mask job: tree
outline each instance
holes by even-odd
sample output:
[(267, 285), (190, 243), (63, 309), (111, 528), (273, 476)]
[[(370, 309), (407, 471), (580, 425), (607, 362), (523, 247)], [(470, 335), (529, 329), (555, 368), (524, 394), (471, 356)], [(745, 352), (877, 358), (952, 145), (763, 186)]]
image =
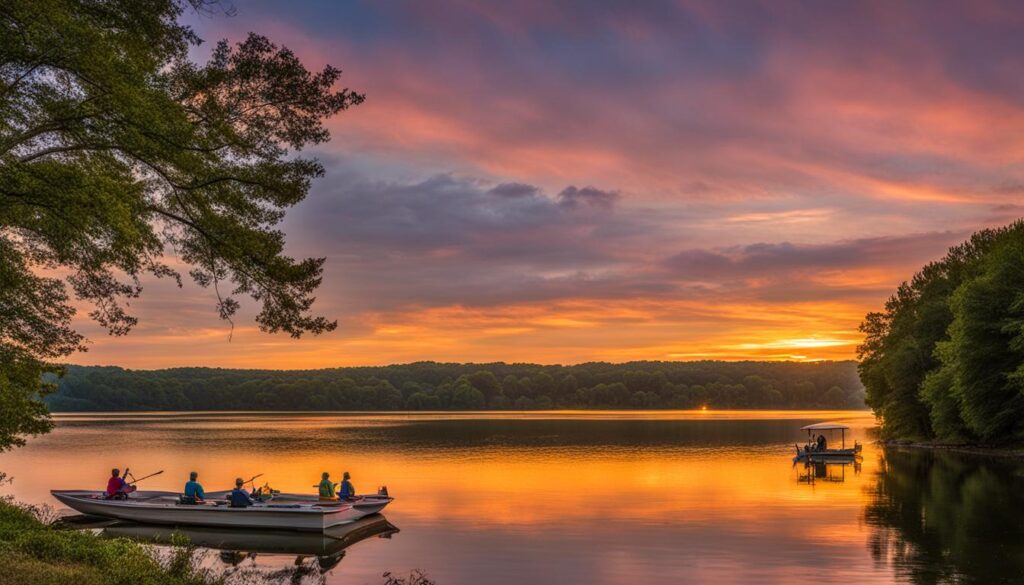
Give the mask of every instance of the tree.
[(463, 381), (456, 385), (453, 392), (451, 402), (451, 408), (459, 410), (482, 410), (486, 405), (486, 400), (483, 393), (468, 383)]
[(185, 9), (205, 10), (204, 0), (12, 0), (0, 4), (0, 408), (0, 451), (23, 442), (23, 435), (45, 432), (50, 426), (38, 397), (47, 391), (40, 375), (60, 371), (51, 363), (82, 348), (83, 338), (70, 326), (73, 312), (67, 289), (93, 306), (90, 316), (116, 336), (126, 334), (136, 322), (124, 303), (142, 293), (141, 276), (182, 278), (162, 257), (170, 247), (198, 285), (215, 289), (217, 314), (229, 322), (239, 307), (238, 296), (249, 296), (262, 305), (256, 321), (263, 330), (298, 336), (332, 330), (336, 323), (310, 313), (324, 258), (293, 259), (283, 254), (284, 235), (276, 228), (287, 209), (304, 199), (312, 180), (324, 173), (319, 162), (289, 152), (330, 138), (322, 120), (363, 101), (363, 95), (335, 87), (341, 72), (330, 66), (312, 74), (293, 53), (254, 33), (235, 46), (220, 41), (205, 65), (190, 62), (187, 51), (202, 41), (177, 20)]
[(489, 400), (497, 395), (502, 393), (502, 386), (492, 372), (484, 370), (478, 371), (465, 377), (469, 383), (478, 390)]
[(950, 300), (954, 318), (949, 328), (950, 342), (941, 352), (944, 368), (952, 374), (951, 393), (960, 406), (959, 411), (967, 428), (986, 442), (997, 443), (1024, 441), (1024, 291), (1024, 223), (1019, 223), (1000, 235), (984, 259), (978, 274), (959, 288)]
[[(947, 395), (924, 391), (925, 378), (939, 367), (938, 345), (949, 338), (948, 331), (953, 319), (950, 300), (956, 289), (971, 278), (978, 265), (1002, 230), (984, 230), (973, 235), (967, 242), (952, 248), (943, 259), (928, 264), (908, 282), (903, 283), (886, 303), (884, 312), (868, 314), (860, 328), (865, 335), (865, 341), (858, 349), (860, 375), (866, 390), (866, 401), (883, 420), (882, 433), (891, 437), (924, 438), (934, 436), (933, 419), (948, 411), (949, 405), (940, 403)], [(940, 421), (939, 425), (948, 425), (948, 421)]]
[(434, 410), (438, 408), (439, 402), (437, 397), (421, 391), (417, 391), (408, 398), (405, 405), (408, 410)]
[(825, 407), (834, 407), (842, 405), (845, 405), (846, 395), (842, 388), (833, 385), (822, 397), (822, 402)]
[(948, 441), (980, 440), (989, 443), (1024, 441), (1024, 302), (1024, 221), (1003, 228), (978, 232), (966, 242), (951, 249), (943, 259), (925, 266), (909, 283), (902, 284), (887, 304), (884, 313), (870, 313), (861, 328), (868, 335), (860, 351), (862, 361), (859, 368), (867, 393), (867, 401), (881, 417), (883, 432), (890, 437), (937, 438)]
[[(821, 406), (836, 408), (847, 406), (815, 394), (827, 388), (841, 388), (850, 407), (863, 407), (862, 390), (856, 380), (856, 364), (852, 361), (797, 364), (780, 362), (718, 362), (713, 364), (692, 362), (650, 362), (627, 364), (585, 364), (571, 367), (528, 364), (402, 364), (370, 368), (357, 367), (299, 371), (180, 368), (150, 371), (105, 367), (67, 366), (67, 374), (58, 381), (58, 391), (43, 398), (52, 410), (79, 411), (116, 410), (250, 410), (256, 407), (251, 398), (259, 394), (272, 395), (275, 408), (289, 410), (316, 408), (336, 409), (373, 409), (428, 408), (425, 396), (429, 397), (429, 409), (451, 409), (455, 387), (468, 386), (471, 374), (488, 370), (497, 378), (508, 376), (518, 384), (519, 375), (545, 370), (553, 379), (604, 380), (593, 387), (579, 386), (571, 396), (540, 395), (530, 399), (534, 408), (565, 407), (608, 408), (688, 408), (720, 405), (708, 399), (723, 400), (721, 406), (744, 404), (758, 407), (756, 384), (767, 384), (771, 406), (806, 408)], [(705, 386), (670, 382), (663, 396), (653, 392), (645, 392), (647, 406), (635, 406), (624, 380), (626, 375), (641, 370), (655, 372), (689, 383), (707, 378), (710, 371), (718, 381)], [(517, 402), (500, 393), (486, 400), (485, 408), (510, 409)], [(571, 379), (563, 370), (572, 369)], [(51, 374), (46, 381), (57, 380)]]

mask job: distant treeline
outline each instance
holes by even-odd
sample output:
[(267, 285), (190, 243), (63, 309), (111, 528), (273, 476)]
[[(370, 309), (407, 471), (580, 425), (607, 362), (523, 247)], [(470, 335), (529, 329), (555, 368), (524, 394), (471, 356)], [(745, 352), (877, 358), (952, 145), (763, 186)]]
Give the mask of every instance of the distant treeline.
[(809, 363), (743, 362), (635, 362), (622, 364), (590, 363), (571, 366), (546, 366), (530, 364), (459, 364), (426, 362), (378, 367), (356, 367), (300, 371), (181, 368), (158, 370), (129, 370), (116, 367), (70, 366), (57, 391), (45, 398), (52, 411), (196, 410), (363, 410), (600, 409), (780, 408), (864, 408), (864, 394), (853, 361)]
[(966, 242), (951, 249), (943, 259), (928, 264), (909, 281), (902, 284), (887, 303), (883, 312), (868, 314), (861, 328), (867, 337), (860, 351), (860, 374), (867, 391), (868, 403), (882, 419), (884, 437), (915, 439), (938, 439), (951, 442), (1018, 443), (1024, 442), (1024, 222), (1019, 221), (1004, 228), (977, 232)]

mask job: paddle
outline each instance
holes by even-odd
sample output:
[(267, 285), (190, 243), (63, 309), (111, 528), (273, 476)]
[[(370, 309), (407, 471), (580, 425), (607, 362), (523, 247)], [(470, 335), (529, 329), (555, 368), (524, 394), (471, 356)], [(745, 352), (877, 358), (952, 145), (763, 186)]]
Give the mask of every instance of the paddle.
[(243, 482), (243, 485), (249, 483), (249, 484), (253, 484), (253, 488), (255, 488), (254, 481), (256, 479), (263, 476), (265, 474), (261, 473), (260, 473)]
[(130, 483), (133, 485), (138, 482), (151, 477), (162, 474), (165, 471), (161, 470), (152, 474), (136, 479), (133, 475), (132, 480)]

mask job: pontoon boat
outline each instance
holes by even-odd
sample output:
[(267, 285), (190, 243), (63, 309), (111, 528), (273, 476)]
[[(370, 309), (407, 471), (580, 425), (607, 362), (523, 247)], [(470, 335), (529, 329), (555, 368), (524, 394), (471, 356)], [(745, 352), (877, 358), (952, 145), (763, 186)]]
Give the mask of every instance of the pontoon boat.
[[(852, 448), (845, 448), (845, 433), (850, 427), (837, 423), (825, 422), (805, 426), (800, 429), (808, 432), (808, 443), (802, 447), (796, 444), (796, 454), (793, 462), (808, 460), (820, 460), (842, 458), (850, 459), (858, 457), (862, 449), (861, 444), (855, 440)], [(837, 449), (827, 448), (823, 450), (819, 450), (816, 443), (812, 439), (815, 432), (821, 432), (829, 431), (829, 436), (833, 438), (834, 431), (840, 431), (841, 448)]]

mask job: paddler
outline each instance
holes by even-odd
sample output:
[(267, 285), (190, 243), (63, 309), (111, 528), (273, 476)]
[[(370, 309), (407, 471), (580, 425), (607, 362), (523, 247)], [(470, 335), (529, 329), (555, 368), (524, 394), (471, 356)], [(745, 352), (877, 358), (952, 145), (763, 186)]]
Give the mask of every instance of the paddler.
[(136, 490), (135, 486), (128, 484), (125, 479), (129, 473), (129, 469), (126, 468), (123, 476), (118, 468), (111, 469), (111, 476), (108, 482), (105, 494), (105, 499), (121, 499), (126, 498), (128, 494)]
[(351, 477), (349, 472), (345, 471), (343, 474), (343, 480), (340, 485), (338, 496), (340, 500), (347, 500), (355, 497), (355, 490), (354, 486), (350, 480)]
[(330, 476), (328, 472), (322, 472), (322, 481), (318, 484), (319, 494), (319, 499), (322, 501), (329, 501), (335, 499), (335, 488), (336, 484), (330, 481)]
[(245, 481), (241, 478), (237, 478), (235, 482), (235, 489), (230, 492), (228, 499), (231, 508), (244, 508), (254, 505), (255, 503), (251, 498), (248, 492), (243, 488)]
[(197, 481), (198, 474), (195, 470), (190, 473), (190, 478), (184, 487), (184, 495), (181, 502), (188, 504), (194, 504), (203, 503), (205, 499), (205, 494), (203, 486)]

